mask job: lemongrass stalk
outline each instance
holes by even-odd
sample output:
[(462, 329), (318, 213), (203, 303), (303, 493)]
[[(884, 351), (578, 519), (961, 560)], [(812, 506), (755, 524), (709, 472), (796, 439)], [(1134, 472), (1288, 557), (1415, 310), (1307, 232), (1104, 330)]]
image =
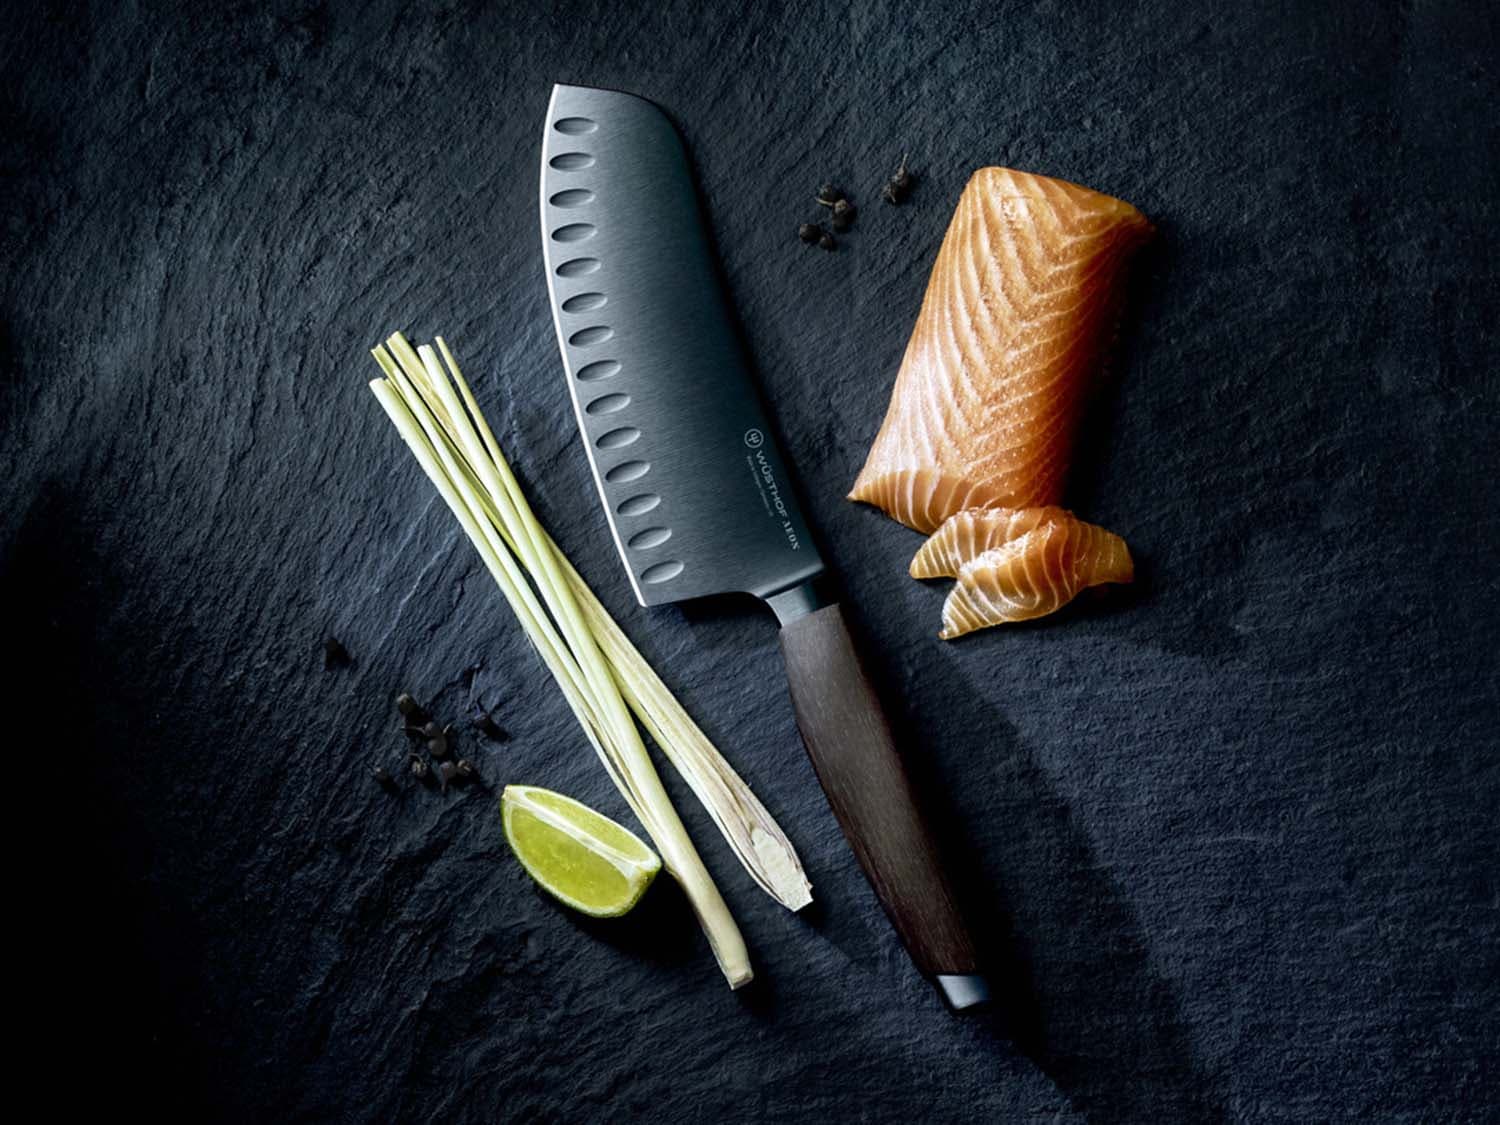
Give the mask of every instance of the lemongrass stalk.
[(812, 902), (811, 888), (792, 845), (768, 811), (683, 708), (566, 560), (559, 555), (576, 586), (589, 624), (613, 667), (628, 702), (652, 737), (707, 810), (749, 874), (766, 893), (794, 912)]
[[(411, 419), (417, 422), (427, 438), (427, 449), (442, 462), (452, 485), (458, 486), (459, 466), (446, 431), (432, 416), (424, 400), (417, 394), (406, 373), (397, 368), (380, 348), (373, 353), (405, 404)], [(506, 573), (505, 589), (513, 591), (525, 606), (524, 622), (548, 622), (521, 570), (517, 566), (507, 543), (496, 541), (494, 526), (481, 508), (472, 512), (474, 522), (492, 555)], [(600, 724), (584, 679), (573, 655), (551, 629), (550, 625), (540, 635), (561, 664), (573, 689), (583, 697), (589, 707), (590, 724), (597, 728)], [(471, 496), (478, 500), (472, 487), (458, 491), (467, 503)]]
[[(458, 463), (436, 431), (437, 423), (423, 403), (413, 402), (414, 412), (436, 446), (446, 468), (455, 480), (492, 548), (501, 556), (506, 567), (530, 596), (530, 587), (521, 575), (522, 569), (536, 582), (553, 618), (558, 624), (584, 681), (579, 686), (592, 705), (593, 716), (606, 749), (618, 754), (623, 739), (638, 738), (632, 724), (621, 724), (600, 689), (603, 681), (596, 656), (591, 664), (589, 648), (590, 637), (580, 639), (558, 607), (555, 597), (538, 579), (532, 560), (523, 553), (513, 554), (514, 548), (507, 550), (494, 526), (485, 518), (478, 492), (466, 485)], [(452, 425), (454, 401), (445, 401), (419, 358), (399, 335), (392, 337), (396, 358), (410, 384), (438, 395)], [(648, 818), (654, 814), (651, 800), (640, 791), (635, 772), (617, 760), (613, 764), (621, 780), (617, 782), (643, 824), (649, 828)], [(466, 449), (472, 463), (472, 444), (460, 433), (449, 433), (461, 449)], [(501, 512), (506, 524), (516, 520), (514, 512)]]
[[(626, 700), (647, 731), (689, 785), (758, 886), (791, 910), (799, 910), (811, 901), (810, 888), (793, 848), (769, 813), (688, 716), (560, 551), (557, 558)], [(486, 513), (509, 545), (510, 539), (491, 500), (481, 491), (479, 495)], [(480, 481), (463, 465), (471, 487), (480, 488)], [(548, 537), (549, 549), (558, 549)]]
[[(574, 684), (571, 666), (553, 666), (552, 671), (566, 692), (577, 685), (592, 704), (588, 716), (581, 705), (573, 708), (607, 766), (613, 765), (612, 777), (663, 854), (665, 864), (684, 888), (731, 988), (741, 986), (753, 977), (741, 935), (670, 802), (625, 705), (613, 670), (607, 665), (566, 581), (562, 580), (553, 551), (518, 487), (490, 469), (462, 409), (432, 358), (415, 352), (399, 334), (388, 341), (396, 365), (376, 356), (397, 391), (379, 381), (372, 388), (475, 545), (532, 638), (540, 620), (528, 585), (518, 572), (516, 556), (526, 565), (555, 621), (561, 626), (584, 683)], [(471, 480), (477, 466), (508, 535), (502, 539)], [(432, 393), (442, 405), (450, 441), (443, 440), (438, 431), (444, 428), (427, 402)], [(460, 465), (452, 445), (467, 454), (468, 465)], [(399, 400), (407, 408), (404, 413), (394, 407)], [(425, 441), (416, 440), (419, 428)]]
[[(594, 637), (584, 622), (572, 593), (557, 571), (555, 555), (541, 546), (544, 534), (512, 474), (496, 472), (494, 462), (484, 457), (477, 437), (431, 349), (423, 346), (416, 352), (427, 377), (427, 388), (436, 392), (456, 432), (455, 436), (497, 500), (513, 546), (555, 618), (561, 623), (595, 696), (610, 720), (616, 751), (625, 758), (626, 768), (622, 772), (649, 791), (652, 782), (659, 784), (637, 730), (624, 705), (614, 675), (605, 664)], [(687, 839), (662, 789), (659, 804), (648, 793), (645, 802), (658, 827), (669, 837), (681, 829), (683, 841)], [(419, 372), (409, 365), (409, 354), (398, 350), (395, 354), (415, 383)], [(648, 772), (637, 772), (638, 765)], [(688, 859), (698, 860), (695, 852)]]
[(601, 717), (597, 700), (572, 651), (559, 635), (506, 546), (497, 540), (495, 526), (485, 514), (480, 494), (456, 460), (450, 442), (403, 370), (387, 376), (407, 411), (427, 439), (423, 447), (440, 463), (439, 468), (461, 506), (456, 512), (529, 635), (569, 697), (576, 715), (589, 731), (593, 747), (613, 781), (644, 826), (650, 808), (627, 770), (623, 770), (612, 751), (613, 741)]
[(561, 643), (553, 634), (549, 623), (545, 624), (533, 614), (525, 593), (515, 588), (503, 563), (493, 550), (446, 471), (439, 462), (438, 455), (398, 392), (386, 380), (373, 380), (370, 387), (430, 480), (459, 521), (526, 632), (561, 688), (565, 698), (607, 771), (635, 810), (629, 790), (618, 777), (614, 764), (600, 744), (591, 706), (580, 694), (567, 667), (572, 657), (561, 655)]
[[(620, 628), (555, 543), (532, 517), (528, 522), (535, 550), (549, 554), (572, 592), (619, 685), (627, 703), (699, 799), (757, 885), (793, 912), (811, 903), (811, 889), (792, 845), (763, 805), (702, 732)], [(447, 343), (440, 335), (435, 342), (464, 402), (460, 406), (446, 386), (440, 391), (451, 419), (466, 413), (473, 423), (464, 430), (482, 439), (484, 449), (470, 447), (470, 462), (496, 469), (511, 501), (531, 514), (524, 495)], [(418, 349), (431, 380), (447, 384), (436, 364), (426, 362), (426, 349)]]
[[(689, 785), (757, 885), (787, 908), (796, 911), (811, 903), (810, 887), (794, 849), (774, 819), (684, 710), (549, 536), (546, 541), (579, 603), (581, 609), (615, 675), (625, 700), (652, 738)], [(461, 467), (483, 502), (486, 515), (510, 547), (511, 540), (496, 507), (465, 460)]]
[[(628, 705), (692, 788), (756, 883), (789, 909), (797, 910), (811, 901), (810, 888), (792, 846), (769, 813), (708, 740), (633, 646), (558, 548), (533, 519), (528, 570), (536, 566), (537, 533), (554, 556), (613, 672)], [(391, 348), (403, 358), (424, 401), (439, 420), (448, 444), (460, 428), (453, 419), (467, 415), (463, 425), (473, 424), (465, 449), (452, 448), (462, 461), (483, 465), (487, 458), (501, 474), (508, 499), (524, 496), (445, 340), (438, 336), (436, 344), (463, 398), (463, 406), (456, 401), (430, 348), (413, 349), (399, 333), (391, 337)], [(512, 543), (492, 499), (479, 489), (490, 516), (513, 551), (527, 549)], [(473, 429), (483, 439), (482, 451), (473, 443)], [(482, 484), (470, 468), (475, 485)]]
[(436, 392), (447, 413), (454, 436), (495, 502), (503, 523), (510, 534), (510, 545), (568, 636), (577, 638), (575, 649), (585, 673), (596, 679), (595, 687), (598, 699), (607, 709), (621, 739), (640, 741), (617, 690), (609, 690), (614, 679), (598, 650), (597, 642), (585, 623), (574, 596), (558, 571), (555, 556), (545, 541), (545, 535), (510, 469), (487, 456), (469, 415), (457, 397), (432, 348), (425, 345), (417, 350), (427, 376), (427, 385)]

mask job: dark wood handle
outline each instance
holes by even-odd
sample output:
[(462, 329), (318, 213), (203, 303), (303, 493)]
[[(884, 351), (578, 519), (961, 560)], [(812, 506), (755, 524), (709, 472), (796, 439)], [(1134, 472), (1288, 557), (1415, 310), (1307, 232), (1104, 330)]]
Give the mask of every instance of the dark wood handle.
[(839, 606), (829, 604), (782, 627), (781, 644), (798, 725), (813, 765), (835, 815), (877, 895), (918, 968), (931, 975), (977, 973), (974, 945), (962, 920), (932, 840), (914, 800), (910, 783), (878, 700), (862, 668)]

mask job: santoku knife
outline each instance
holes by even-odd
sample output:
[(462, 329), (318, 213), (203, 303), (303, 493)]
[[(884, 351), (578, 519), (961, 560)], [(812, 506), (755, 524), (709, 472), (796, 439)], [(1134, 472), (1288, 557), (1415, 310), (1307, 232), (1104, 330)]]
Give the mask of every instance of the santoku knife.
[(721, 289), (685, 149), (666, 115), (646, 100), (614, 91), (557, 85), (547, 115), (541, 172), (541, 222), (553, 314), (575, 410), (612, 533), (639, 602), (647, 606), (730, 592), (750, 593), (776, 612), (794, 711), (810, 758), (841, 827), (913, 960), (957, 1009), (988, 997), (974, 951), (881, 708), (861, 665), (838, 605), (818, 594), (812, 581), (826, 570), (795, 500), (788, 468), (772, 436)]

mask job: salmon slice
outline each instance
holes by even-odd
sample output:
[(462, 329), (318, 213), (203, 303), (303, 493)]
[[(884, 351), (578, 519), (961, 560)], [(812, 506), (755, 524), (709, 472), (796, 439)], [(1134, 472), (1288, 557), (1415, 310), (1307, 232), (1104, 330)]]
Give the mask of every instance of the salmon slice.
[(969, 508), (1030, 508), (1058, 503), (1088, 385), (1102, 364), (1120, 312), (1122, 279), (1129, 257), (1153, 232), (1149, 222), (1130, 204), (1063, 181), (998, 167), (977, 170), (965, 187), (937, 258), (915, 329), (909, 341), (887, 414), (849, 498), (872, 504), (914, 529), (929, 533), (953, 513)]
[(916, 554), (908, 571), (913, 578), (957, 577), (965, 563), (982, 553), (1016, 539), (1044, 523), (1076, 518), (1066, 510), (1054, 505), (1021, 509), (969, 509), (954, 514), (945, 521)]
[(1104, 583), (1129, 583), (1133, 577), (1133, 564), (1127, 545), (1116, 535), (1064, 512), (1061, 518), (1047, 519), (1012, 539), (969, 558), (958, 571), (958, 581), (944, 603), (941, 639), (951, 639), (987, 626), (1029, 620), (1055, 612), (1087, 587)]

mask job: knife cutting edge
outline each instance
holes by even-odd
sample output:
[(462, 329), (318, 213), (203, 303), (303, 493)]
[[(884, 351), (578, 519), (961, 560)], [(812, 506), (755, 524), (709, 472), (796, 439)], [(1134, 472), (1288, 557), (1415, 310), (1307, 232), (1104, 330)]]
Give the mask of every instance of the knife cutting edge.
[(548, 110), (541, 166), (541, 220), (551, 306), (575, 411), (609, 526), (637, 599), (644, 607), (734, 591), (758, 596), (776, 613), (796, 720), (819, 781), (854, 852), (912, 959), (957, 1010), (985, 1001), (989, 990), (882, 709), (864, 670), (838, 604), (814, 587), (826, 569), (797, 505), (787, 463), (776, 446), (717, 275), (685, 148), (667, 117), (652, 103), (625, 93), (558, 84)]

